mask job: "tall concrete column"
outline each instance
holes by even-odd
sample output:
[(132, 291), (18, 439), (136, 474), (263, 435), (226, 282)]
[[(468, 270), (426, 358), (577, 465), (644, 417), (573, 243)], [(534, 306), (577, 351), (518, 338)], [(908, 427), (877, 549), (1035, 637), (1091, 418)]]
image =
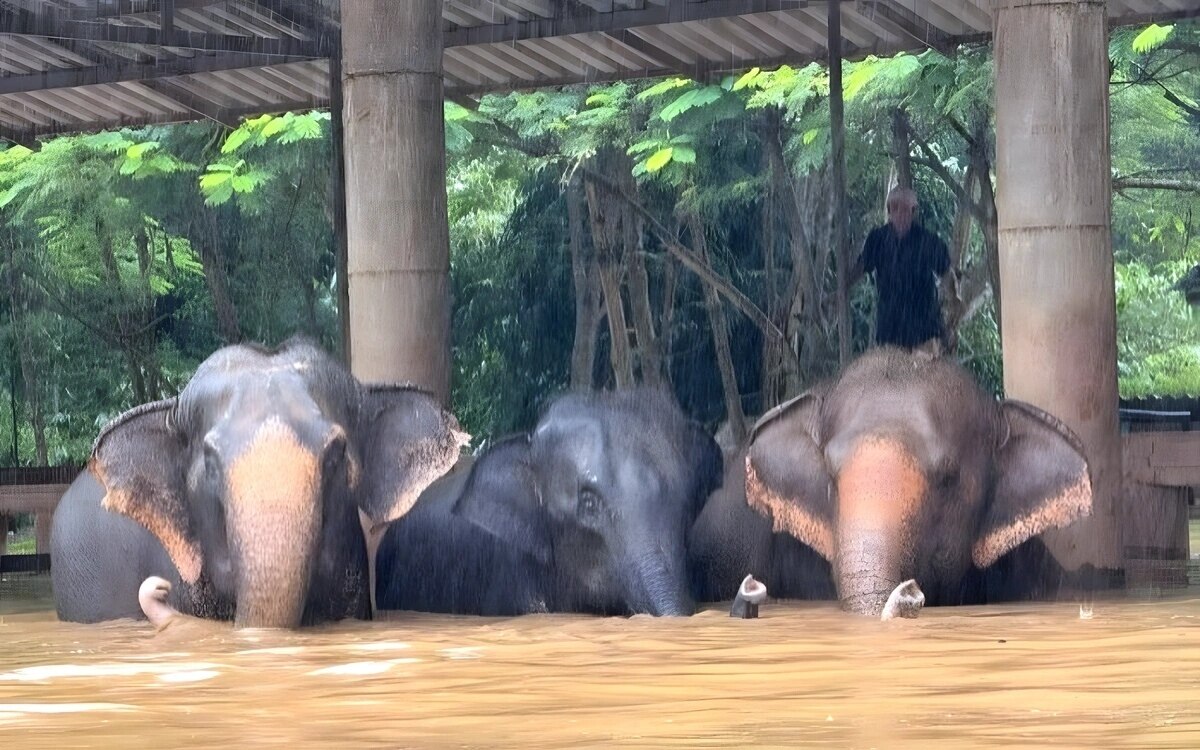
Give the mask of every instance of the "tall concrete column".
[(1094, 514), (1064, 530), (1046, 533), (1045, 540), (1057, 559), (1072, 570), (1085, 563), (1108, 569), (1122, 568), (1121, 532), (1117, 521), (1121, 477), (1116, 360), (1115, 291), (1110, 229), (1110, 170), (1106, 3), (1096, 0), (995, 0), (995, 81), (998, 214), (1004, 375), (1006, 395), (1038, 405), (1065, 421), (1082, 439), (1093, 471)]
[(342, 3), (343, 148), (344, 152), (352, 372), (364, 381), (410, 381), (433, 391), (444, 403), (448, 402), (450, 378), (450, 343), (449, 247), (446, 203), (443, 110), (441, 0), (357, 0)]

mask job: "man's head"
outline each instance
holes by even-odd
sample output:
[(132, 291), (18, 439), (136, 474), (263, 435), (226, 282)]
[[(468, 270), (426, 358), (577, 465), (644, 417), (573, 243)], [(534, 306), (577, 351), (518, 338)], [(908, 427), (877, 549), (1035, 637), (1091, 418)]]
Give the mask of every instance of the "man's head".
[(899, 237), (904, 237), (909, 231), (916, 213), (918, 203), (916, 194), (912, 189), (898, 186), (889, 192), (887, 202), (888, 222)]

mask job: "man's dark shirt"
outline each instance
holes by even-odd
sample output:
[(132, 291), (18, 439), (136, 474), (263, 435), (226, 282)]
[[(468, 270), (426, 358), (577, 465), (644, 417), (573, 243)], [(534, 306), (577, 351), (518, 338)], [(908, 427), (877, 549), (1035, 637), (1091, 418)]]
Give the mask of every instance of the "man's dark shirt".
[(949, 270), (950, 261), (947, 247), (941, 239), (914, 223), (903, 240), (898, 237), (889, 223), (871, 231), (864, 244), (862, 259), (864, 273), (874, 273), (878, 293), (876, 339), (878, 344), (891, 344), (912, 348), (942, 334), (941, 313), (935, 281)]

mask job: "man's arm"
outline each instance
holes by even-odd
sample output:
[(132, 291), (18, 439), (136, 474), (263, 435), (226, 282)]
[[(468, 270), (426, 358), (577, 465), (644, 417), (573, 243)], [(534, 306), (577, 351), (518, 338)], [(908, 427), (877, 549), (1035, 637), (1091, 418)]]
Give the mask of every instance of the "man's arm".
[(867, 272), (874, 271), (876, 267), (876, 257), (877, 231), (873, 230), (867, 237), (860, 253), (852, 266), (848, 277), (847, 288), (852, 289)]
[(847, 285), (847, 289), (852, 289), (861, 279), (865, 273), (865, 269), (863, 257), (864, 253), (860, 253), (850, 270)]

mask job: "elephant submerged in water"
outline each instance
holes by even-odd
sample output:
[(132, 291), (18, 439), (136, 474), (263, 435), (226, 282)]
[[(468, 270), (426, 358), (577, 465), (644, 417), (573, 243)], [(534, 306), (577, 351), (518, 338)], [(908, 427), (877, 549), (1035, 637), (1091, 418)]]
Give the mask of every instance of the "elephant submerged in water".
[(289, 627), (321, 621), (370, 616), (368, 553), (360, 513), (373, 523), (384, 523), (406, 513), (422, 491), (453, 465), (467, 436), (430, 395), (405, 386), (363, 386), (339, 363), (304, 339), (293, 339), (274, 351), (246, 345), (223, 347), (204, 361), (179, 396), (137, 407), (111, 421), (96, 439), (88, 469), (73, 483), (56, 510), (52, 532), (53, 583), (57, 613), (62, 620), (91, 622), (142, 615), (136, 595), (144, 578), (161, 575), (170, 584), (162, 593), (163, 602), (188, 615), (234, 620), (236, 626)]
[[(727, 579), (730, 565), (754, 563), (780, 575), (777, 550), (772, 548), (771, 531), (797, 539), (827, 562), (837, 596), (848, 610), (878, 616), (892, 591), (908, 579), (914, 579), (931, 605), (973, 601), (970, 587), (982, 580), (981, 572), (1042, 531), (1065, 526), (1091, 512), (1092, 495), (1088, 465), (1078, 438), (1056, 418), (1028, 404), (1014, 400), (996, 401), (957, 362), (884, 346), (869, 351), (848, 366), (838, 378), (768, 412), (753, 429), (740, 466), (730, 469), (743, 477), (745, 506), (734, 500), (708, 507), (693, 532), (695, 547), (708, 551), (711, 568)], [(792, 589), (819, 589), (824, 583), (810, 561), (802, 572), (810, 578), (788, 581)], [(760, 512), (768, 523), (740, 525), (750, 507)], [(718, 550), (732, 551), (733, 561), (712, 562)]]
[(408, 515), (391, 525), (380, 546), (377, 600), (381, 609), (403, 609), (464, 614), (509, 615), (553, 611), (611, 614), (687, 615), (695, 611), (686, 566), (686, 532), (721, 473), (721, 455), (711, 437), (687, 420), (671, 397), (657, 390), (566, 395), (552, 403), (531, 433), (501, 441), (430, 488)]

